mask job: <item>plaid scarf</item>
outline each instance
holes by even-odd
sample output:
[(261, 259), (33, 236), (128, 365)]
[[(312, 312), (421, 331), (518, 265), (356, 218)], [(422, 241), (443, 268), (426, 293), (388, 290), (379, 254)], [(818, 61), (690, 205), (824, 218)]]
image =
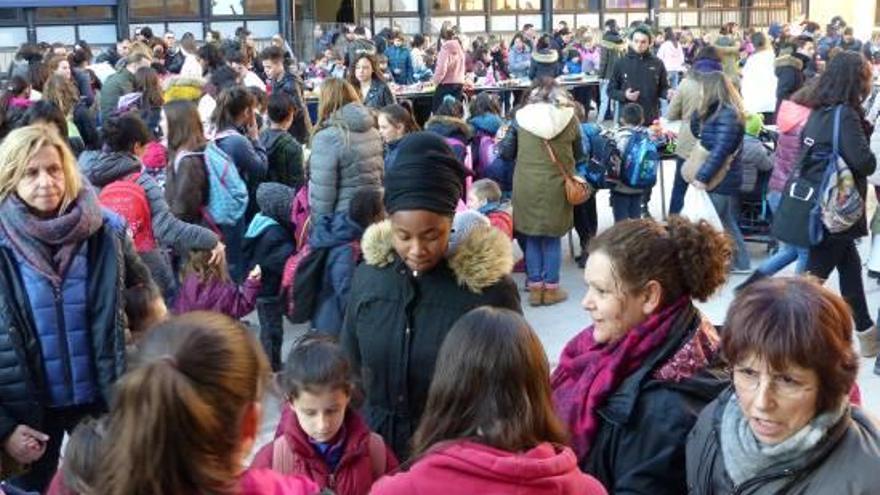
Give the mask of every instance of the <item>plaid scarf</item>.
[(627, 332), (626, 336), (620, 341), (610, 344), (597, 343), (593, 338), (593, 326), (588, 327), (569, 342), (563, 350), (559, 364), (551, 378), (554, 402), (557, 413), (571, 431), (573, 447), (579, 459), (584, 459), (589, 453), (600, 425), (597, 412), (625, 379), (639, 368), (652, 353), (665, 343), (680, 313), (690, 305), (689, 298), (683, 297), (677, 301), (652, 315), (643, 323)]
[(103, 225), (103, 216), (96, 195), (89, 185), (85, 184), (79, 195), (65, 211), (52, 218), (41, 218), (34, 215), (26, 204), (14, 193), (0, 203), (0, 231), (16, 254), (18, 258), (23, 260), (42, 275), (48, 278), (54, 287), (61, 287), (64, 274), (75, 254), (81, 242), (93, 235)]

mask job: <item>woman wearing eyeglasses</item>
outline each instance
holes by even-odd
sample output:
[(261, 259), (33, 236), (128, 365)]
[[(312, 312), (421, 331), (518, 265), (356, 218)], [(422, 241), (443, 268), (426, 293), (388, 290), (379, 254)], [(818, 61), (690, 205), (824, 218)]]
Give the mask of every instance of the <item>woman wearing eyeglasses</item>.
[(785, 278), (760, 281), (742, 291), (730, 307), (722, 336), (722, 353), (732, 367), (733, 386), (704, 409), (688, 440), (686, 458), (688, 490), (692, 494), (862, 494), (877, 493), (880, 483), (880, 436), (875, 420), (849, 401), (849, 393), (857, 377), (858, 360), (853, 349), (853, 325), (849, 308), (843, 299), (808, 278)]

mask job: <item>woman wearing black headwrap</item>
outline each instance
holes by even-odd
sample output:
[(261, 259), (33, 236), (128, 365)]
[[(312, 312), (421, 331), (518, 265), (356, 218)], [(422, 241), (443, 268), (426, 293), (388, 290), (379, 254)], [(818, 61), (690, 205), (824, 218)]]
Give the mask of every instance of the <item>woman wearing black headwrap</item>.
[(521, 310), (517, 289), (509, 274), (512, 267), (511, 243), (501, 232), (488, 226), (475, 228), (456, 248), (455, 253), (447, 256), (453, 217), (462, 191), (466, 171), (442, 139), (431, 133), (420, 132), (408, 135), (401, 141), (395, 162), (385, 176), (385, 206), (390, 219), (370, 227), (364, 235), (361, 245), (365, 262), (356, 270), (351, 287), (351, 296), (342, 334), (342, 342), (357, 372), (361, 375), (366, 393), (365, 416), (371, 429), (381, 434), (402, 461), (411, 452), (409, 443), (424, 407), (438, 351), (452, 324), (470, 309), (485, 305)]

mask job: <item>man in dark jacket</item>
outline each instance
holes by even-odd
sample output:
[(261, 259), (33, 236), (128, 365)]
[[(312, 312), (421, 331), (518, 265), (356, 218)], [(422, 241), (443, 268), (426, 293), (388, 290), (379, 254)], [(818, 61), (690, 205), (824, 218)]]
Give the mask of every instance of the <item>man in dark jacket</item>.
[[(776, 93), (777, 101), (776, 108), (778, 109), (782, 101), (789, 98), (791, 95), (802, 87), (806, 79), (805, 70), (811, 59), (805, 54), (800, 52), (800, 47), (796, 45), (789, 45), (781, 48), (781, 54), (775, 61), (775, 74), (777, 78), (777, 89)], [(806, 42), (799, 41), (800, 44), (812, 46), (812, 41)]]
[(267, 111), (270, 123), (260, 134), (260, 141), (266, 150), (268, 161), (268, 170), (267, 181), (280, 183), (297, 190), (304, 184), (303, 157), (303, 150), (301, 145), (290, 135), (288, 131), (294, 120), (296, 112), (292, 98), (284, 91), (272, 93), (269, 98)]
[(149, 57), (141, 53), (133, 53), (125, 58), (125, 66), (109, 77), (105, 82), (100, 93), (99, 105), (101, 114), (103, 119), (107, 119), (116, 109), (120, 97), (126, 94), (134, 91), (134, 75), (141, 67), (150, 67), (152, 61)]
[(846, 27), (843, 32), (843, 35), (840, 40), (838, 45), (841, 49), (849, 51), (861, 52), (862, 47), (861, 41), (855, 38), (852, 27)]
[(96, 63), (107, 63), (115, 67), (119, 60), (127, 56), (129, 52), (130, 42), (127, 38), (119, 38), (115, 45), (110, 47), (105, 51), (97, 56), (95, 60)]
[(613, 108), (616, 116), (617, 112), (617, 106), (608, 95), (608, 88), (613, 69), (618, 59), (625, 55), (626, 51), (626, 42), (619, 34), (616, 21), (612, 18), (605, 22), (606, 30), (600, 44), (600, 66), (598, 75), (600, 79), (600, 104), (598, 116), (598, 121), (604, 121), (608, 108)]
[(185, 58), (181, 48), (176, 42), (176, 35), (171, 31), (166, 31), (163, 37), (166, 48), (165, 64), (168, 71), (174, 74), (179, 74), (182, 68)]
[(286, 70), (284, 62), (284, 51), (276, 46), (270, 46), (263, 50), (261, 56), (264, 69), (267, 76), (267, 82), (270, 92), (283, 91), (290, 95), (294, 103), (296, 116), (289, 130), (290, 134), (300, 143), (308, 142), (311, 131), (311, 120), (302, 96), (302, 82), (295, 76)]
[(616, 61), (610, 79), (608, 92), (611, 98), (623, 104), (634, 102), (642, 106), (644, 113), (644, 121), (647, 126), (659, 117), (660, 109), (660, 98), (666, 99), (669, 88), (667, 74), (663, 62), (651, 53), (651, 46), (652, 34), (646, 26), (641, 25), (633, 29), (630, 35), (630, 46), (626, 56)]

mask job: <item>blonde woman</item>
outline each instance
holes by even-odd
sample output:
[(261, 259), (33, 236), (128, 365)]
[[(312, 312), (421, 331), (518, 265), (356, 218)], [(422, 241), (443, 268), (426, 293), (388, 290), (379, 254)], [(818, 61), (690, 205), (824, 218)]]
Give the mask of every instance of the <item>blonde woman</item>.
[(330, 216), (336, 214), (347, 214), (350, 201), (359, 188), (371, 185), (381, 185), (384, 165), (382, 140), (374, 125), (375, 120), (369, 109), (363, 105), (356, 89), (347, 81), (336, 78), (329, 78), (323, 82), (319, 98), (318, 123), (311, 140), (311, 147), (309, 183), (309, 199), (313, 220), (321, 216)]
[(27, 126), (11, 132), (0, 146), (0, 325), (0, 369), (5, 377), (0, 385), (0, 435), (5, 457), (31, 468), (26, 474), (12, 480), (12, 484), (25, 490), (43, 492), (57, 467), (63, 433), (68, 432), (83, 418), (106, 411), (110, 388), (125, 368), (125, 335), (122, 291), (129, 287), (152, 283), (148, 272), (139, 259), (120, 219), (103, 212), (93, 191), (81, 177), (65, 140), (53, 129), (43, 126)]

